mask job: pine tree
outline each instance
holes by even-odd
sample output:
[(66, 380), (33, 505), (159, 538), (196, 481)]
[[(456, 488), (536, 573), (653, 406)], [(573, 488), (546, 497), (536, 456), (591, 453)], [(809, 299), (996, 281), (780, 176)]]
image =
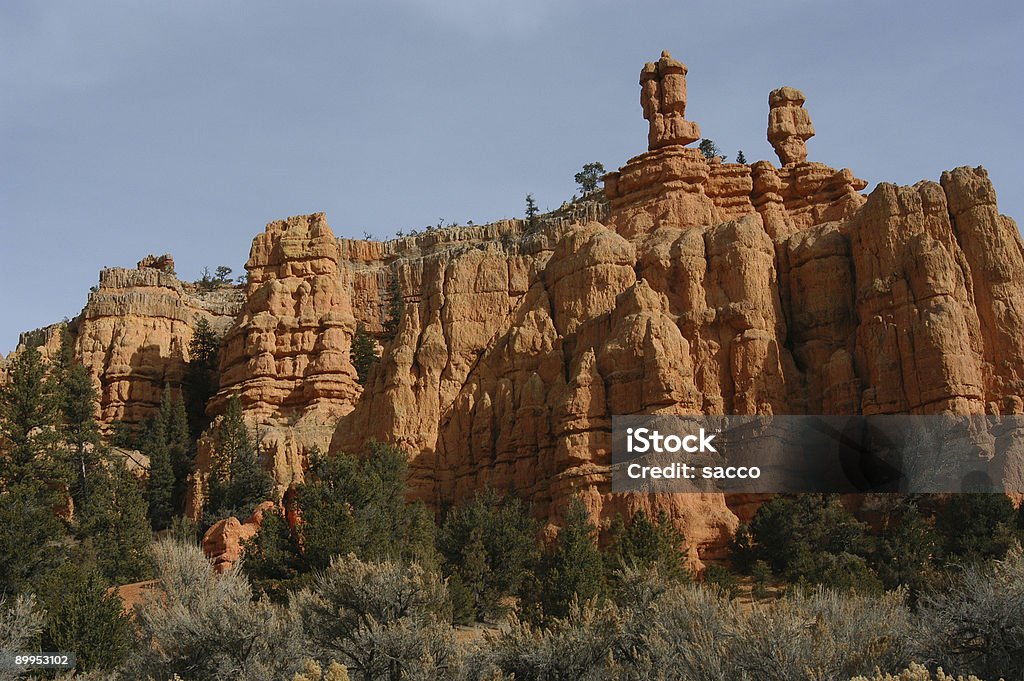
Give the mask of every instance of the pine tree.
[(183, 387), (191, 438), (194, 442), (209, 425), (209, 420), (206, 414), (206, 407), (209, 400), (216, 392), (218, 387), (218, 365), (220, 340), (205, 317), (201, 317), (197, 323), (189, 344), (189, 361), (186, 367)]
[(154, 530), (162, 530), (168, 528), (174, 513), (173, 501), (175, 482), (174, 472), (168, 440), (167, 425), (159, 414), (151, 423), (143, 451), (149, 456), (149, 470), (145, 496), (148, 506), (150, 522)]
[(601, 178), (605, 173), (605, 169), (602, 163), (598, 162), (586, 163), (580, 172), (576, 173), (574, 179), (580, 188), (582, 193), (586, 194), (595, 190)]
[(54, 368), (62, 374), (69, 370), (73, 362), (73, 338), (67, 320), (61, 326), (59, 332), (61, 340), (58, 353), (53, 359)]
[(172, 498), (172, 505), (176, 513), (183, 507), (188, 475), (192, 472), (194, 461), (194, 446), (190, 431), (184, 403), (181, 395), (165, 388), (162, 398), (159, 417), (165, 425), (166, 429), (168, 453), (174, 475), (174, 482)]
[(462, 551), (459, 574), (461, 582), (466, 589), (472, 599), (475, 616), (479, 618), (486, 616), (488, 609), (494, 606), (500, 595), (493, 593), (490, 585), (493, 581), (490, 566), (488, 562), (488, 553), (483, 540), (483, 529), (479, 527), (474, 527), (471, 532), (467, 542)]
[(608, 550), (609, 568), (616, 569), (627, 567), (646, 567), (657, 565), (663, 574), (675, 579), (685, 579), (688, 575), (685, 565), (683, 551), (684, 537), (682, 533), (662, 510), (657, 520), (653, 522), (642, 509), (635, 513), (627, 526), (620, 515), (615, 518), (610, 534), (610, 545)]
[(362, 558), (373, 560), (391, 559), (416, 562), (429, 568), (437, 564), (433, 518), (420, 503), (406, 504), (407, 461), (405, 453), (395, 448), (373, 443), (370, 454), (364, 458), (341, 454), (324, 457), (313, 455), (305, 484), (296, 488), (296, 501), (302, 520), (301, 529), (304, 560), (309, 569), (325, 569), (333, 556), (354, 553)]
[(214, 475), (219, 481), (226, 482), (231, 480), (232, 474), (235, 469), (235, 458), (253, 447), (249, 430), (244, 420), (240, 399), (235, 395), (228, 400), (222, 421), (218, 429), (218, 441), (215, 453)]
[(405, 302), (400, 279), (397, 271), (392, 271), (389, 281), (387, 293), (388, 299), (388, 308), (387, 317), (383, 325), (385, 338), (390, 341), (396, 336), (405, 312)]
[(119, 462), (112, 461), (98, 472), (83, 511), (77, 534), (95, 550), (97, 566), (108, 584), (125, 584), (140, 581), (150, 576), (149, 546), (151, 541), (150, 527), (147, 517), (147, 503), (133, 475)]
[(538, 557), (537, 524), (522, 501), (512, 496), (501, 498), (492, 490), (485, 490), (468, 503), (453, 509), (447, 514), (438, 534), (438, 547), (447, 562), (446, 571), (456, 578), (465, 590), (472, 593), (473, 618), (500, 615), (502, 598), (518, 593), (531, 572), (535, 569)]
[(53, 651), (74, 651), (76, 655), (76, 667), (79, 671), (114, 670), (125, 660), (132, 641), (131, 617), (123, 612), (122, 602), (116, 591), (110, 591), (103, 577), (88, 566), (67, 562), (46, 578), (41, 589), (41, 600), (46, 612), (46, 621), (42, 639), (43, 649)]
[(53, 512), (54, 497), (40, 481), (29, 479), (24, 481), (5, 484), (0, 491), (0, 594), (17, 594), (26, 590), (43, 575), (50, 571), (60, 562), (62, 553), (58, 545), (64, 536), (64, 525)]
[(46, 376), (46, 370), (39, 352), (32, 347), (18, 352), (8, 368), (8, 382), (0, 387), (0, 453), (0, 480), (8, 484), (30, 480), (47, 481), (65, 478), (65, 472), (58, 465), (57, 448), (58, 434), (56, 430), (59, 415), (56, 386)]
[(802, 582), (824, 585), (839, 589), (853, 588), (863, 593), (877, 592), (883, 587), (866, 562), (871, 546), (866, 525), (856, 520), (840, 502), (838, 495), (806, 493), (791, 498), (775, 497), (760, 507), (749, 525), (749, 546), (744, 557), (748, 564), (760, 559), (768, 563), (775, 574), (795, 583)]
[(227, 407), (218, 431), (218, 442), (215, 452), (210, 482), (209, 505), (210, 511), (216, 515), (229, 511), (243, 516), (247, 515), (261, 502), (267, 499), (273, 489), (273, 479), (264, 469), (259, 458), (258, 446), (245, 423), (239, 398), (233, 395), (228, 401)]
[(528, 226), (531, 230), (537, 226), (538, 222), (539, 208), (532, 194), (527, 194), (526, 199), (526, 211), (525, 213)]
[(603, 559), (596, 545), (596, 529), (590, 522), (586, 507), (577, 497), (571, 501), (567, 511), (564, 524), (542, 562), (539, 576), (541, 585), (541, 604), (545, 615), (549, 617), (565, 617), (574, 598), (583, 601), (603, 595), (605, 588)]
[(742, 164), (746, 164), (747, 160), (742, 150), (739, 150), (739, 151), (736, 158), (736, 163)]
[(882, 512), (876, 545), (870, 556), (870, 563), (885, 587), (890, 590), (904, 585), (910, 589), (912, 597), (916, 597), (926, 586), (931, 573), (931, 563), (939, 547), (938, 541), (930, 525), (921, 514), (913, 500), (900, 497), (889, 502)]
[(357, 374), (357, 379), (360, 385), (365, 385), (372, 367), (378, 362), (380, 358), (377, 352), (376, 344), (367, 331), (364, 324), (360, 322), (353, 337), (351, 348), (350, 357)]
[(713, 140), (704, 138), (700, 142), (699, 149), (708, 161), (712, 161), (717, 157), (723, 157), (724, 155), (714, 142)]
[(82, 506), (89, 493), (89, 482), (100, 466), (99, 446), (100, 448), (99, 429), (94, 416), (96, 396), (91, 377), (87, 369), (81, 363), (72, 363), (66, 370), (61, 381), (60, 398), (63, 438), (73, 473), (71, 491), (76, 507)]
[(940, 538), (942, 552), (947, 562), (967, 563), (990, 559), (1002, 559), (1015, 541), (1022, 539), (1017, 527), (1017, 514), (1009, 497), (1004, 494), (982, 493), (963, 493), (953, 495), (937, 513), (935, 521), (935, 529)]
[(264, 512), (259, 529), (252, 538), (243, 542), (245, 559), (242, 563), (242, 568), (256, 590), (279, 602), (287, 599), (288, 590), (310, 581), (302, 578), (304, 570), (301, 547), (285, 516), (276, 510)]

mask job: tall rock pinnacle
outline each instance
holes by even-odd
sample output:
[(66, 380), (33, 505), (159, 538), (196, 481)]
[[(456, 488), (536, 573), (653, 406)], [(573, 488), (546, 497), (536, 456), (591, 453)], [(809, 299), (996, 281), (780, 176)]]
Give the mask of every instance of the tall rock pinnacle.
[(805, 96), (801, 91), (791, 87), (782, 87), (772, 91), (769, 95), (769, 108), (767, 138), (772, 145), (781, 163), (785, 166), (805, 162), (807, 158), (806, 140), (814, 136), (815, 132), (809, 114), (803, 107)]
[(686, 83), (687, 67), (683, 63), (673, 59), (668, 51), (663, 51), (660, 59), (656, 62), (646, 63), (640, 74), (641, 98), (644, 118), (649, 121), (649, 149), (652, 150), (671, 145), (687, 145), (701, 138), (699, 127), (695, 122), (686, 120), (684, 116), (687, 96)]

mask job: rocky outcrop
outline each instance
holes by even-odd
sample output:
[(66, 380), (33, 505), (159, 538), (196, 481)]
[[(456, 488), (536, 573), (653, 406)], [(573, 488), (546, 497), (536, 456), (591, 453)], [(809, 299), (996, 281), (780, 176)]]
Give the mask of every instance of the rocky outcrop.
[(807, 158), (806, 140), (814, 136), (815, 131), (808, 113), (803, 107), (806, 99), (801, 91), (791, 87), (781, 87), (769, 93), (768, 138), (783, 166), (806, 162)]
[[(605, 180), (611, 211), (605, 224), (563, 226), (469, 252), (451, 249), (394, 263), (410, 295), (408, 314), (366, 392), (337, 428), (331, 450), (358, 450), (369, 437), (394, 442), (409, 449), (414, 493), (438, 508), (464, 500), (486, 485), (522, 495), (537, 505), (542, 517), (556, 524), (570, 496), (578, 494), (604, 523), (620, 512), (664, 510), (683, 526), (695, 558), (716, 556), (740, 515), (748, 518), (758, 499), (712, 495), (618, 496), (609, 491), (610, 415), (646, 413), (766, 414), (797, 413), (1012, 413), (1020, 410), (1020, 359), (1018, 300), (1024, 288), (1020, 239), (1012, 221), (998, 214), (984, 170), (961, 168), (934, 182), (905, 189), (883, 184), (865, 198), (866, 183), (851, 173), (789, 155), (785, 166), (708, 163), (698, 151), (677, 144), (654, 144)], [(649, 65), (644, 72), (645, 117), (666, 86)], [(790, 134), (802, 143), (809, 134), (809, 119)], [(675, 70), (671, 87), (681, 93), (683, 71)], [(778, 101), (793, 109), (802, 97), (779, 96)]]
[(663, 51), (659, 61), (645, 64), (640, 76), (641, 96), (640, 101), (644, 116), (649, 123), (649, 135), (648, 142), (650, 150), (672, 145), (686, 145), (700, 139), (700, 130), (697, 124), (684, 118), (687, 99), (686, 78), (688, 70), (684, 64), (672, 58), (668, 51)]
[(140, 262), (136, 269), (110, 268), (101, 271), (98, 286), (93, 290), (83, 311), (71, 324), (74, 338), (74, 356), (91, 371), (99, 397), (98, 409), (101, 425), (108, 428), (113, 422), (139, 423), (154, 414), (165, 385), (180, 386), (188, 356), (188, 346), (199, 319), (206, 319), (216, 331), (222, 332), (230, 325), (242, 302), (242, 291), (228, 285), (208, 291), (178, 280), (173, 271), (173, 259), (166, 255), (159, 258), (149, 257)]
[[(229, 285), (212, 286), (208, 289), (178, 280), (175, 274), (173, 257), (167, 254), (142, 258), (135, 269), (107, 268), (100, 272), (98, 285), (92, 288), (86, 305), (78, 316), (66, 324), (72, 343), (73, 358), (86, 366), (92, 376), (98, 399), (96, 411), (101, 428), (108, 434), (113, 423), (138, 424), (155, 414), (165, 386), (180, 387), (188, 358), (188, 346), (198, 321), (205, 318), (216, 332), (223, 333), (231, 324), (244, 300), (244, 291)], [(63, 323), (23, 334), (15, 354), (30, 345), (38, 348), (45, 359), (52, 359), (60, 349)], [(2, 363), (0, 363), (0, 381), (4, 380)]]
[(244, 542), (253, 538), (262, 524), (263, 515), (267, 512), (276, 512), (275, 502), (268, 501), (260, 504), (244, 522), (233, 516), (226, 518), (215, 523), (206, 531), (201, 541), (201, 546), (204, 553), (212, 562), (215, 570), (219, 573), (225, 572), (241, 559), (244, 552)]
[(339, 267), (340, 248), (322, 213), (270, 223), (254, 241), (247, 266), (248, 278), (245, 306), (222, 343), (221, 389), (210, 409), (218, 412), (225, 396), (238, 395), (249, 411), (257, 415), (297, 415), (315, 410), (339, 415), (348, 410), (358, 391), (349, 356), (351, 338), (355, 328), (350, 291), (350, 272)]
[[(604, 199), (570, 204), (532, 225), (517, 220), (427, 232), (383, 243), (334, 237), (322, 213), (272, 222), (253, 242), (243, 303), (207, 298), (177, 281), (158, 258), (140, 263), (141, 270), (107, 270), (77, 326), (76, 349), (104, 385), (103, 417), (140, 419), (159, 398), (156, 386), (179, 378), (191, 323), (203, 314), (227, 329), (221, 361), (221, 388), (208, 410), (216, 418), (231, 395), (239, 396), (281, 492), (301, 478), (313, 449), (362, 453), (373, 438), (409, 451), (411, 494), (438, 509), (467, 499), (485, 486), (524, 496), (552, 531), (574, 495), (583, 499), (596, 520), (606, 525), (619, 513), (664, 511), (684, 529), (694, 564), (719, 554), (740, 518), (749, 518), (760, 499), (712, 494), (616, 495), (609, 486), (611, 416), (631, 414), (769, 414), (1022, 413), (1024, 400), (1024, 245), (1013, 221), (999, 214), (991, 182), (982, 168), (959, 168), (909, 188), (882, 183), (869, 194), (852, 171), (806, 161), (806, 140), (814, 133), (800, 91), (783, 87), (770, 95), (769, 135), (783, 165), (711, 162), (689, 145), (700, 136), (696, 124), (685, 119), (686, 67), (666, 54), (641, 72), (641, 103), (650, 127), (648, 149), (605, 178)], [(383, 356), (362, 387), (348, 355), (358, 323), (376, 335)], [(233, 548), (247, 531), (237, 519), (209, 535), (208, 554), (237, 558)], [(198, 514), (213, 431), (201, 440), (191, 508)], [(382, 336), (393, 281), (406, 308), (393, 339)]]

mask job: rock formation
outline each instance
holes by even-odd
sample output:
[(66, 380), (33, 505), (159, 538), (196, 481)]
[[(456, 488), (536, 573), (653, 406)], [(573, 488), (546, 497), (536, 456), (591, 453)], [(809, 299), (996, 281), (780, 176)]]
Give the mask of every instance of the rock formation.
[(644, 118), (649, 121), (649, 135), (648, 139), (649, 151), (671, 145), (685, 145), (697, 141), (701, 137), (698, 125), (685, 119), (687, 96), (686, 82), (687, 68), (684, 64), (672, 58), (668, 51), (663, 51), (659, 61), (646, 63), (640, 75), (641, 95), (641, 102)]
[[(89, 368), (98, 397), (97, 417), (106, 432), (114, 422), (140, 423), (155, 413), (165, 385), (180, 386), (188, 359), (188, 346), (199, 319), (204, 318), (221, 334), (230, 326), (244, 299), (244, 292), (232, 286), (221, 286), (209, 291), (177, 279), (172, 256), (167, 255), (143, 257), (135, 269), (107, 268), (100, 272), (98, 285), (93, 288), (81, 313), (67, 324), (72, 336), (74, 358)], [(29, 343), (38, 344), (44, 357), (53, 357), (60, 346), (59, 324), (22, 336), (19, 349)]]
[(340, 270), (340, 247), (322, 213), (270, 223), (254, 241), (247, 267), (246, 301), (239, 318), (223, 340), (221, 393), (215, 398), (214, 410), (224, 395), (237, 394), (253, 413), (300, 413), (313, 410), (334, 411), (336, 415), (347, 411), (358, 392), (349, 357), (350, 342), (355, 326), (350, 297), (347, 293), (349, 272)]
[(222, 332), (231, 323), (242, 301), (242, 292), (229, 286), (207, 292), (177, 279), (173, 270), (173, 259), (167, 254), (159, 258), (149, 257), (141, 261), (136, 269), (109, 268), (101, 271), (98, 287), (91, 293), (83, 312), (71, 323), (75, 339), (74, 354), (92, 373), (100, 399), (99, 415), (102, 425), (108, 426), (114, 422), (139, 423), (155, 413), (165, 385), (180, 385), (188, 358), (188, 346), (199, 318), (206, 318), (215, 330)]
[[(395, 444), (409, 451), (411, 494), (438, 509), (467, 499), (485, 486), (525, 496), (541, 519), (557, 525), (572, 495), (582, 497), (595, 519), (606, 525), (618, 513), (665, 511), (683, 527), (694, 563), (720, 553), (733, 528), (756, 508), (757, 498), (702, 494), (652, 496), (612, 494), (609, 481), (610, 417), (620, 414), (930, 414), (934, 413), (1019, 414), (1024, 409), (1024, 247), (1013, 220), (999, 214), (992, 185), (983, 168), (960, 168), (909, 188), (882, 183), (864, 197), (867, 184), (850, 171), (806, 161), (806, 140), (814, 133), (800, 91), (783, 87), (770, 95), (769, 136), (784, 165), (712, 163), (688, 145), (700, 137), (696, 123), (685, 120), (686, 67), (667, 54), (641, 71), (641, 103), (650, 127), (648, 149), (605, 178), (605, 203), (566, 209), (530, 229), (521, 221), (437, 231), (384, 243), (335, 238), (321, 213), (273, 222), (253, 241), (243, 301), (202, 297), (167, 273), (168, 261), (142, 261), (140, 270), (107, 270), (76, 326), (76, 351), (103, 384), (103, 418), (142, 418), (156, 403), (160, 382), (178, 380), (193, 319), (205, 314), (227, 331), (221, 360), (221, 388), (207, 410), (215, 418), (236, 394), (257, 431), (281, 491), (299, 480), (311, 450), (362, 452), (371, 438)], [(358, 322), (379, 336), (383, 356), (364, 387), (359, 385), (348, 352)], [(392, 341), (381, 336), (389, 282), (397, 281), (407, 309)], [(208, 554), (227, 555), (244, 522), (209, 534)], [(209, 435), (201, 446), (191, 510), (199, 512)]]
[[(716, 555), (740, 515), (748, 519), (758, 500), (710, 495), (614, 495), (608, 485), (610, 417), (614, 414), (664, 413), (751, 414), (816, 413), (1017, 413), (1020, 408), (1022, 348), (1011, 343), (1021, 318), (1015, 312), (1024, 284), (1021, 240), (1012, 221), (998, 214), (985, 170), (964, 168), (909, 189), (882, 184), (864, 198), (865, 183), (850, 172), (787, 156), (785, 166), (708, 163), (699, 152), (665, 138), (663, 92), (672, 90), (681, 121), (685, 70), (647, 65), (642, 74), (644, 114), (652, 123), (651, 148), (605, 179), (611, 212), (604, 224), (571, 225), (467, 252), (452, 247), (395, 263), (410, 296), (408, 314), (364, 395), (339, 423), (331, 450), (359, 450), (369, 437), (397, 443), (410, 450), (413, 490), (438, 508), (467, 499), (484, 485), (525, 495), (554, 523), (574, 493), (605, 523), (617, 512), (665, 510), (683, 526), (696, 558)], [(789, 112), (792, 136), (802, 144), (810, 131), (805, 111)], [(802, 98), (787, 92), (776, 99), (793, 109)]]
[(791, 87), (782, 87), (772, 91), (769, 95), (768, 138), (782, 164), (786, 166), (806, 162), (807, 158), (806, 140), (814, 136), (815, 132), (808, 113), (803, 107), (806, 99), (801, 91)]
[(204, 553), (211, 558), (215, 569), (219, 574), (227, 571), (242, 557), (244, 550), (243, 543), (255, 536), (261, 526), (264, 513), (274, 511), (277, 507), (272, 501), (261, 503), (244, 522), (232, 516), (214, 523), (204, 534), (201, 543)]

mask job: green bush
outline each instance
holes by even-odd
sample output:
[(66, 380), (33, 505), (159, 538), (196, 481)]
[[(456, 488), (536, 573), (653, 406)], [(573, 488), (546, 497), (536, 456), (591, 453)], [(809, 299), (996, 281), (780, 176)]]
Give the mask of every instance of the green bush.
[(447, 513), (438, 533), (438, 547), (445, 560), (446, 570), (452, 576), (451, 589), (456, 604), (464, 604), (459, 621), (467, 622), (473, 619), (487, 619), (504, 613), (503, 601), (519, 593), (525, 581), (536, 567), (538, 557), (537, 524), (521, 500), (510, 496), (501, 498), (491, 489), (479, 494), (469, 503), (453, 508)]
[(295, 601), (315, 657), (343, 662), (355, 678), (360, 680), (443, 679), (458, 678), (461, 661), (450, 624), (450, 608), (444, 583), (418, 565), (404, 565), (393, 562), (364, 562), (351, 555), (335, 558), (327, 569), (317, 577), (311, 587), (298, 593)]

